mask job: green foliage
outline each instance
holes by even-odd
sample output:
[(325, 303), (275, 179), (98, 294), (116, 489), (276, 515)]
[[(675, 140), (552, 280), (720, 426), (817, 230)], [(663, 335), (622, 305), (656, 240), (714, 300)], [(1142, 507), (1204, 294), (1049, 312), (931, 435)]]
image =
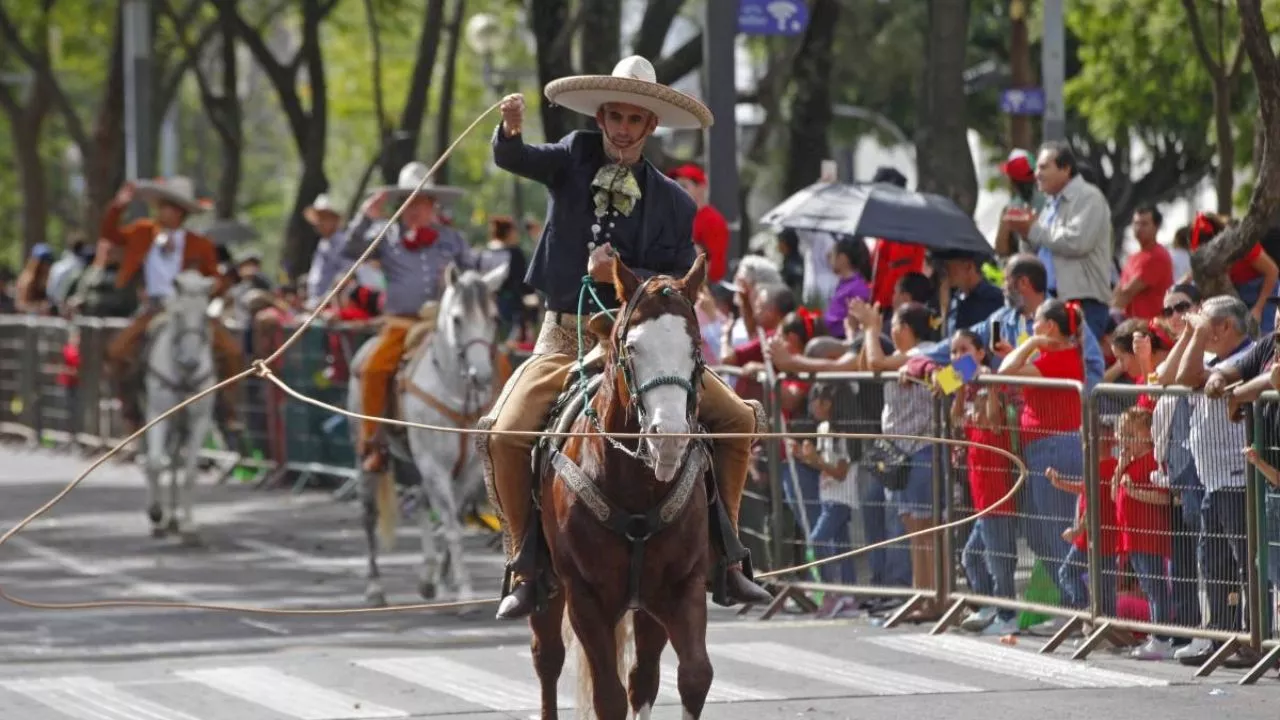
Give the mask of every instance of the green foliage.
[(1150, 143), (1157, 137), (1175, 134), (1190, 142), (1205, 142), (1213, 112), (1212, 87), (1208, 76), (1196, 58), (1192, 39), (1180, 0), (1080, 0), (1067, 4), (1066, 25), (1079, 41), (1080, 72), (1066, 83), (1066, 104), (1086, 119), (1092, 134), (1103, 139), (1116, 138), (1129, 129)]

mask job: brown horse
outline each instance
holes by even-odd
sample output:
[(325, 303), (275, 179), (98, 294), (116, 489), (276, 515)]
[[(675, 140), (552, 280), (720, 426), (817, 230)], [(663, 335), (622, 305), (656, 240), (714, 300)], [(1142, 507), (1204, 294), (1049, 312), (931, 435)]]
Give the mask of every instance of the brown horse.
[[(546, 611), (531, 616), (533, 660), (541, 684), (543, 720), (557, 719), (557, 683), (564, 663), (567, 639), (576, 638), (584, 662), (579, 663), (579, 709), (593, 705), (597, 720), (626, 720), (629, 704), (636, 718), (648, 718), (658, 692), (661, 655), (669, 639), (678, 658), (678, 686), (685, 718), (699, 718), (714, 674), (706, 649), (708, 546), (708, 496), (704, 477), (711, 461), (705, 444), (684, 439), (647, 438), (640, 442), (595, 437), (569, 439), (560, 451), (551, 450), (551, 466), (540, 480), (541, 525), (560, 590), (550, 598)], [(703, 369), (700, 334), (693, 304), (706, 273), (701, 256), (682, 280), (661, 276), (642, 282), (619, 261), (614, 272), (617, 296), (625, 301), (611, 329), (592, 322), (593, 329), (604, 341), (604, 365), (598, 392), (572, 426), (575, 432), (630, 433), (689, 433), (696, 427), (697, 393)], [(623, 687), (624, 659), (631, 646), (636, 654), (627, 689)]]

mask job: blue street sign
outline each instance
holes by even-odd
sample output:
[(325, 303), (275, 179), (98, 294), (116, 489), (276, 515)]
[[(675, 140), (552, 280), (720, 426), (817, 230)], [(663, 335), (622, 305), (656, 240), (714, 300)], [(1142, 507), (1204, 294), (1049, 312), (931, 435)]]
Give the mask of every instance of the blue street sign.
[(792, 36), (801, 34), (806, 28), (808, 20), (808, 8), (805, 0), (739, 0), (738, 24), (739, 32), (750, 35), (779, 35)]
[(1043, 88), (1033, 87), (1031, 88), (1015, 88), (1002, 91), (1000, 97), (1000, 108), (1003, 113), (1017, 115), (1043, 115), (1046, 107), (1046, 96)]

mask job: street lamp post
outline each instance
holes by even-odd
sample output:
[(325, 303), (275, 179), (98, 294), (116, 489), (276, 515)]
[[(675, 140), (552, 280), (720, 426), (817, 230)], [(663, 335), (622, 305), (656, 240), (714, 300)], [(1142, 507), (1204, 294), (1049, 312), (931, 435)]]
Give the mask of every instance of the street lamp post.
[[(507, 80), (512, 79), (518, 81), (522, 73), (517, 72), (509, 73), (495, 67), (494, 56), (506, 41), (505, 34), (497, 19), (492, 14), (480, 13), (471, 17), (466, 24), (465, 37), (468, 45), (482, 60), (483, 81), (496, 98), (504, 97)], [(524, 209), (522, 187), (518, 176), (512, 173), (512, 194), (513, 216), (518, 224), (523, 228), (524, 216)]]

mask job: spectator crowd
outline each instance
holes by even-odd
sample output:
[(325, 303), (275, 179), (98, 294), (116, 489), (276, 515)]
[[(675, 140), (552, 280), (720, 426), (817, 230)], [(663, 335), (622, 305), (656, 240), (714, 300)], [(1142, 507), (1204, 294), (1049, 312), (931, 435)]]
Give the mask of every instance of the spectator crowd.
[[(1156, 206), (1137, 207), (1130, 221), (1136, 249), (1120, 259), (1107, 198), (1086, 179), (1069, 145), (1050, 143), (1036, 154), (1015, 150), (1002, 166), (1014, 198), (1004, 212), (991, 259), (889, 240), (782, 229), (772, 251), (727, 259), (728, 229), (706, 199), (706, 177), (695, 165), (671, 171), (699, 204), (694, 240), (708, 256), (710, 273), (696, 308), (707, 362), (730, 369), (742, 397), (765, 398), (760, 372), (768, 366), (785, 375), (774, 395), (783, 423), (823, 437), (781, 447), (781, 490), (801, 536), (820, 558), (932, 526), (948, 503), (958, 512), (991, 511), (966, 528), (958, 558), (971, 593), (1012, 599), (1026, 591), (1022, 547), (1047, 578), (1046, 591), (1061, 605), (1085, 609), (1095, 589), (1101, 614), (1237, 632), (1249, 621), (1240, 598), (1251, 557), (1245, 544), (1247, 469), (1252, 466), (1271, 487), (1280, 488), (1280, 455), (1274, 445), (1280, 404), (1259, 403), (1261, 449), (1251, 451), (1242, 412), (1264, 391), (1280, 385), (1276, 354), (1276, 236), (1254, 246), (1226, 270), (1238, 294), (1206, 297), (1191, 275), (1190, 255), (1223, 237), (1233, 220), (1202, 212), (1165, 247), (1156, 239), (1164, 219)], [(35, 248), (20, 273), (0, 272), (0, 313), (128, 317), (137, 310), (138, 289), (117, 283), (121, 248), (72, 238), (60, 258), (46, 245)], [(323, 195), (304, 213), (320, 239), (309, 274), (298, 283), (269, 281), (255, 252), (234, 254), (221, 245), (221, 270), (232, 282), (220, 314), (246, 328), (266, 319), (278, 328), (309, 312), (349, 265), (345, 223)], [(540, 236), (539, 224), (492, 216), (485, 245), (471, 249), (481, 270), (507, 262), (512, 269), (497, 298), (503, 336), (514, 350), (531, 351), (540, 305), (524, 285), (522, 241)], [(864, 584), (932, 589), (949, 558), (938, 558), (934, 540), (920, 539), (870, 552)], [(324, 314), (328, 320), (371, 321), (381, 313), (384, 282), (375, 261), (361, 268)], [(1152, 635), (1131, 649), (1137, 658), (1201, 663), (1219, 643)], [(983, 606), (962, 620), (963, 629), (977, 633), (1055, 632), (1061, 619), (1029, 628), (1013, 610)], [(839, 617), (891, 607), (892, 599), (827, 596), (820, 612)], [(848, 558), (820, 568), (827, 583), (857, 584), (860, 564)], [(1007, 503), (1015, 478), (1012, 463), (996, 448), (1020, 457), (1029, 471), (1025, 486)], [(1268, 495), (1268, 533), (1280, 533), (1279, 491)], [(859, 371), (897, 373), (889, 381), (813, 375)], [(1100, 543), (1101, 577), (1088, 577), (1089, 542)], [(872, 180), (906, 186), (902, 173), (883, 167)], [(1097, 468), (1087, 468), (1086, 437), (1093, 419)], [(1097, 479), (1097, 519), (1088, 515), (1088, 477)], [(924, 604), (909, 619), (931, 621), (945, 609)], [(975, 444), (949, 447), (925, 440), (943, 433)], [(1263, 581), (1280, 585), (1279, 547)], [(863, 441), (827, 437), (841, 431), (887, 436)], [(1227, 664), (1253, 664), (1253, 651), (1242, 647)], [(1099, 383), (1128, 386), (1085, 400)], [(1163, 391), (1168, 385), (1192, 388), (1192, 394)]]

